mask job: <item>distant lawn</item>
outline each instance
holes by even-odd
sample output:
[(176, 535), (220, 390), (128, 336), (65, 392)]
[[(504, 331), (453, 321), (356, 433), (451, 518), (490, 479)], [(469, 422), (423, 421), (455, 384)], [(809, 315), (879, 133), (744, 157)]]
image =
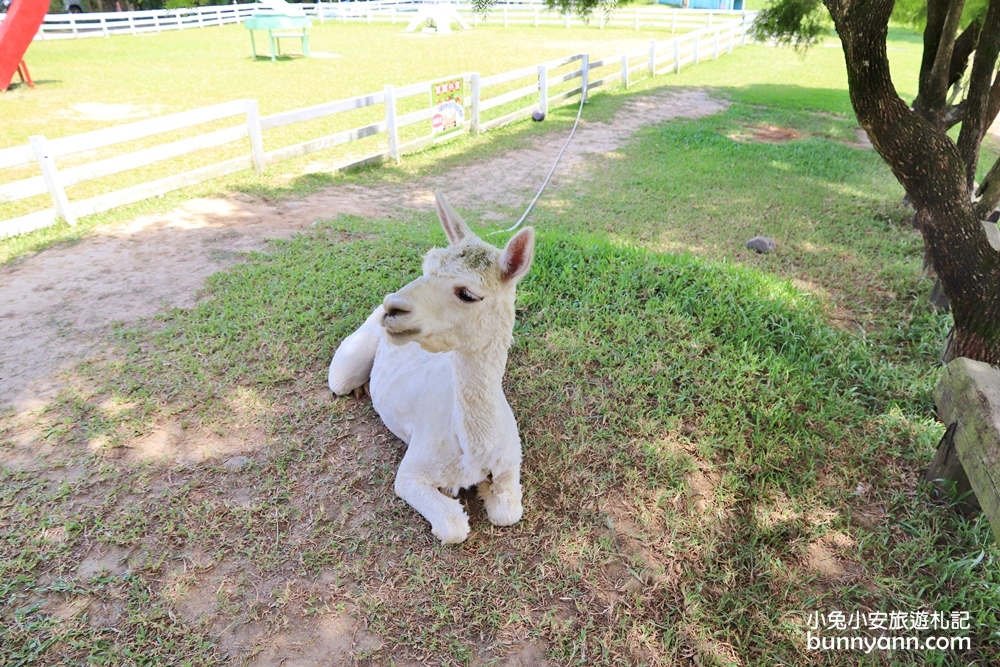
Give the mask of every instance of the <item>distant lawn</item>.
[[(540, 233), (535, 267), (519, 288), (518, 322), (505, 384), (524, 439), (525, 520), (510, 529), (493, 529), (470, 497), (473, 535), (460, 547), (440, 548), (422, 519), (391, 493), (402, 446), (384, 431), (367, 401), (329, 398), (324, 375), (333, 350), (385, 294), (416, 275), (423, 250), (444, 241), (433, 215), (406, 211), (392, 220), (333, 219), (211, 278), (200, 305), (116, 330), (112, 362), (87, 365), (55, 404), (32, 416), (34, 429), (55, 451), (41, 472), (0, 469), (0, 639), (13, 663), (221, 664), (235, 637), (262, 638), (299, 629), (296, 642), (322, 641), (329, 619), (364, 629), (349, 655), (360, 664), (496, 664), (528, 645), (559, 665), (991, 665), (1000, 662), (1000, 552), (984, 519), (965, 520), (930, 498), (920, 481), (943, 429), (934, 418), (931, 392), (940, 370), (936, 359), (949, 318), (927, 306), (919, 236), (907, 225), (900, 187), (874, 152), (856, 147), (839, 51), (819, 48), (802, 59), (790, 51), (753, 46), (722, 60), (636, 86), (713, 84), (734, 101), (722, 115), (650, 126), (619, 151), (593, 159), (586, 177), (546, 195), (532, 221)], [(805, 644), (809, 613), (969, 612), (970, 630), (935, 633), (972, 638), (970, 651), (817, 652)], [(310, 182), (302, 188), (340, 182), (374, 187), (428, 175), (568, 127), (573, 109), (563, 108), (551, 124), (524, 124), (418, 155), (397, 166)], [(167, 428), (211, 438), (258, 434), (252, 465), (229, 471), (219, 461), (132, 463), (127, 455)], [(94, 546), (128, 560), (83, 576), (75, 569)], [(587, 119), (609, 119), (627, 97), (615, 91), (594, 96)], [(741, 245), (757, 232), (777, 238), (779, 250), (760, 257)], [(754, 129), (772, 127), (799, 135), (790, 142), (755, 141)], [(0, 448), (17, 436), (10, 418), (0, 420)], [(913, 68), (917, 57), (902, 49), (899, 67)], [(297, 197), (295, 181), (280, 196)]]
[[(397, 24), (316, 22), (310, 32), (312, 58), (251, 59), (249, 33), (239, 25), (129, 36), (34, 42), (25, 57), (38, 84), (34, 90), (22, 87), (4, 96), (5, 122), (0, 130), (0, 148), (25, 144), (32, 134), (55, 138), (239, 99), (257, 99), (262, 116), (384, 90), (384, 85), (405, 85), (473, 71), (486, 76), (586, 51), (596, 58), (627, 52), (646, 51), (650, 40), (671, 37), (669, 29), (598, 28), (596, 24), (567, 28), (551, 26), (503, 28), (498, 11), (488, 21), (469, 31), (459, 30), (448, 36), (405, 33), (402, 16)], [(71, 202), (250, 153), (246, 140), (69, 187)], [(378, 105), (264, 132), (265, 148), (270, 150), (385, 119), (384, 106)], [(267, 178), (274, 179), (323, 169), (387, 149), (387, 138), (381, 134), (270, 167)], [(56, 160), (61, 169), (238, 124), (238, 117)], [(0, 205), (0, 219), (12, 218), (52, 206), (47, 194)], [(401, 100), (397, 106), (400, 114), (428, 107), (430, 93)], [(0, 183), (38, 175), (38, 166), (1, 170)], [(402, 142), (430, 134), (429, 120), (400, 129)], [(246, 172), (207, 185), (211, 189), (262, 180)], [(530, 84), (529, 77), (485, 90), (484, 98)], [(486, 120), (531, 103), (526, 100), (483, 113)], [(84, 221), (87, 226), (118, 214), (112, 212)], [(550, 95), (575, 85), (570, 82), (552, 87)]]

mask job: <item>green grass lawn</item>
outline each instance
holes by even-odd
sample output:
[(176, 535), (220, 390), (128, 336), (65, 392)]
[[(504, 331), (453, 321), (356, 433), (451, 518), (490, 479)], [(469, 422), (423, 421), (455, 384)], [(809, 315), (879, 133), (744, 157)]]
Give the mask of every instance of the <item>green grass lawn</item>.
[[(55, 403), (31, 416), (38, 441), (53, 450), (42, 471), (0, 470), (0, 639), (8, 664), (215, 664), (232, 661), (232, 637), (292, 637), (290, 627), (307, 629), (300, 641), (319, 641), (325, 619), (346, 619), (369, 632), (350, 651), (359, 664), (493, 664), (530, 644), (559, 665), (990, 665), (1000, 660), (998, 550), (985, 519), (963, 519), (931, 498), (921, 481), (940, 435), (931, 397), (946, 317), (927, 306), (920, 237), (908, 225), (901, 190), (875, 153), (857, 148), (840, 52), (822, 47), (806, 55), (755, 45), (685, 72), (594, 96), (585, 115), (609, 120), (629, 96), (665, 86), (711, 85), (733, 102), (721, 115), (646, 127), (624, 148), (593, 160), (585, 177), (547, 193), (533, 219), (540, 238), (534, 267), (519, 289), (518, 322), (505, 384), (524, 439), (525, 520), (512, 528), (494, 529), (471, 496), (472, 537), (459, 547), (439, 547), (422, 520), (391, 491), (402, 447), (383, 430), (368, 401), (330, 398), (324, 376), (334, 348), (385, 295), (416, 275), (423, 251), (445, 241), (433, 215), (406, 211), (391, 220), (333, 219), (211, 278), (200, 305), (116, 330), (108, 360), (84, 366)], [(834, 611), (969, 612), (969, 635), (970, 651), (814, 652), (806, 647), (806, 616)], [(576, 109), (564, 108), (543, 126), (525, 123), (429, 151), (395, 166), (278, 187), (266, 179), (255, 184), (262, 195), (296, 197), (307, 187), (343, 184), (387, 187), (529, 143), (540, 134), (566, 130)], [(232, 471), (218, 461), (133, 463), (125, 453), (141, 450), (156, 429), (260, 440), (252, 465)], [(75, 568), (95, 545), (127, 558), (127, 567), (81, 576)], [(908, 34), (895, 33), (893, 66), (913, 71), (920, 53)], [(778, 239), (779, 251), (759, 257), (741, 246), (758, 232)], [(792, 130), (799, 138), (781, 143), (754, 142), (753, 131), (764, 126)], [(0, 448), (12, 448), (21, 432), (10, 414), (0, 421)]]

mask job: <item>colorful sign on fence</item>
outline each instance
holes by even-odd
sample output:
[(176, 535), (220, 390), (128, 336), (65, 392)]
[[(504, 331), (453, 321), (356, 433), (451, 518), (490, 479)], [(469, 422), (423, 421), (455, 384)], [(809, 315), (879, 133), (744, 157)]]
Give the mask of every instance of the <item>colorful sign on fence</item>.
[(434, 135), (444, 135), (461, 131), (464, 126), (465, 117), (464, 94), (464, 78), (457, 78), (432, 84), (431, 96), (432, 112), (432, 130)]

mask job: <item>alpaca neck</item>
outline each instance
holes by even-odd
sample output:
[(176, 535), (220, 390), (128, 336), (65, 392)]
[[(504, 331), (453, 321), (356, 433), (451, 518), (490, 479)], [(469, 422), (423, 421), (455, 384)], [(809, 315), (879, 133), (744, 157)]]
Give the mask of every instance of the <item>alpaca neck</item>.
[(506, 336), (482, 349), (474, 350), (456, 350), (451, 353), (460, 438), (467, 453), (477, 457), (488, 454), (495, 444), (500, 425), (501, 410), (506, 404), (502, 384), (510, 338)]

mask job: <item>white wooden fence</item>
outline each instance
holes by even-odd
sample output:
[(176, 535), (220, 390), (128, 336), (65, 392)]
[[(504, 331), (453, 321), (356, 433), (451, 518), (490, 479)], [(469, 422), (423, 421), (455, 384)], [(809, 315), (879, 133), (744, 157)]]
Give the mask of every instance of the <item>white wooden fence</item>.
[[(239, 100), (52, 140), (39, 136), (31, 137), (29, 144), (0, 150), (0, 170), (38, 165), (42, 175), (0, 184), (0, 205), (49, 193), (53, 207), (0, 221), (0, 239), (53, 225), (60, 218), (73, 225), (78, 219), (250, 168), (260, 173), (269, 165), (384, 133), (384, 148), (338, 167), (338, 171), (402, 158), (405, 154), (460, 135), (437, 137), (432, 133), (401, 144), (400, 128), (431, 120), (431, 107), (403, 114), (396, 113), (398, 101), (422, 94), (428, 100), (432, 81), (397, 87), (387, 86), (381, 91), (260, 118), (256, 100)], [(567, 100), (616, 81), (626, 86), (640, 73), (651, 75), (680, 71), (682, 67), (732, 51), (735, 46), (746, 44), (753, 18), (738, 18), (665, 40), (652, 40), (648, 49), (593, 60), (585, 53), (486, 77), (473, 73), (456, 74), (449, 79), (464, 78), (469, 91), (469, 115), (464, 128), (474, 134), (504, 125)], [(173, 175), (73, 202), (66, 194), (67, 187), (211, 148), (219, 147), (246, 140), (251, 153)], [(385, 119), (265, 152), (264, 132), (271, 129), (377, 105), (383, 105)], [(239, 124), (123, 154), (61, 169), (55, 163), (58, 158), (236, 117)], [(526, 106), (515, 106), (526, 98), (531, 98)]]
[[(36, 35), (36, 40), (51, 40), (96, 37), (109, 37), (114, 34), (138, 34), (219, 26), (241, 22), (262, 7), (252, 4), (218, 5), (180, 9), (119, 12), (46, 15)], [(590, 18), (587, 25), (603, 28), (607, 26), (639, 29), (655, 29), (686, 30), (745, 16), (746, 12), (718, 10), (714, 11), (668, 8), (656, 6), (632, 9), (620, 8), (612, 14), (610, 20), (598, 11)], [(321, 21), (407, 23), (420, 4), (419, 0), (373, 0), (369, 2), (321, 2), (300, 4), (306, 14)], [(470, 4), (454, 3), (458, 11), (468, 17), (469, 22), (475, 25), (486, 23), (490, 25), (579, 26), (585, 22), (578, 17), (548, 10), (541, 1), (521, 0), (498, 3), (485, 19), (474, 13)]]

